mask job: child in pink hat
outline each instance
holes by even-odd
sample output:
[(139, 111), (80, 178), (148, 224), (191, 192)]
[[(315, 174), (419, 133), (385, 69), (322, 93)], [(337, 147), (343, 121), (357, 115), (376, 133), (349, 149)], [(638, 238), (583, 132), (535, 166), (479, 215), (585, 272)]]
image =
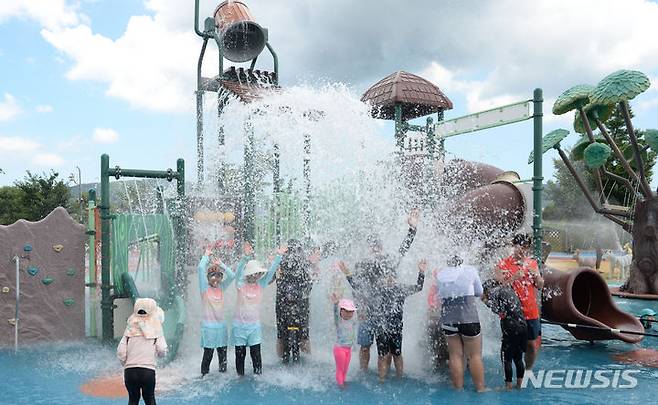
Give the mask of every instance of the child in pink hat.
[(351, 358), (352, 347), (355, 340), (356, 319), (354, 315), (356, 310), (354, 303), (349, 299), (343, 298), (339, 300), (336, 295), (332, 295), (334, 303), (334, 316), (336, 328), (337, 338), (333, 351), (336, 364), (336, 380), (339, 386), (343, 387)]

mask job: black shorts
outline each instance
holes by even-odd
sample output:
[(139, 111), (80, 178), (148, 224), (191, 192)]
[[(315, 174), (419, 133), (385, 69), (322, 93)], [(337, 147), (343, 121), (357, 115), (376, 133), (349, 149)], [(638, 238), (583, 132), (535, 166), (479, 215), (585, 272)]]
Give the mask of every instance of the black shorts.
[(476, 337), (480, 335), (481, 330), (480, 323), (476, 322), (477, 323), (453, 324), (442, 324), (441, 327), (444, 332), (445, 336), (452, 336), (458, 334), (465, 337)]
[(541, 323), (539, 319), (529, 319), (531, 320), (526, 320), (527, 328), (527, 336), (528, 340), (534, 340), (541, 336)]
[(514, 334), (503, 335), (502, 339), (501, 348), (501, 354), (503, 359), (513, 359), (523, 355), (527, 348), (527, 344), (528, 340), (526, 331), (524, 330)]
[(402, 333), (393, 332), (395, 333), (390, 333), (378, 334), (376, 337), (377, 350), (379, 356), (385, 356), (389, 354), (389, 353), (395, 356), (401, 356), (402, 338)]

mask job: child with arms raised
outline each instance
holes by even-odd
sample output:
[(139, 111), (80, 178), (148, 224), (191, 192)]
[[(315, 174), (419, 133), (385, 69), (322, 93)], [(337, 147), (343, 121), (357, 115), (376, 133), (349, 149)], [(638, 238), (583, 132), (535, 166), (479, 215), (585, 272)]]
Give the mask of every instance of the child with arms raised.
[(225, 372), (227, 368), (227, 354), (228, 334), (224, 316), (224, 292), (235, 277), (235, 273), (221, 261), (216, 259), (211, 260), (212, 249), (209, 245), (205, 250), (205, 254), (201, 259), (198, 266), (199, 285), (203, 309), (203, 314), (201, 322), (201, 345), (204, 351), (201, 366), (202, 377), (209, 373), (209, 369), (215, 350), (218, 352), (219, 372)]
[(260, 347), (262, 340), (260, 317), (260, 312), (263, 290), (272, 280), (281, 260), (282, 255), (287, 251), (287, 247), (280, 247), (270, 266), (267, 270), (255, 259), (248, 260), (253, 256), (253, 247), (246, 241), (243, 250), (244, 256), (238, 265), (236, 273), (237, 303), (232, 328), (232, 341), (235, 347), (236, 367), (238, 375), (244, 375), (244, 365), (247, 347), (249, 348), (254, 374), (261, 374), (262, 370), (261, 352)]

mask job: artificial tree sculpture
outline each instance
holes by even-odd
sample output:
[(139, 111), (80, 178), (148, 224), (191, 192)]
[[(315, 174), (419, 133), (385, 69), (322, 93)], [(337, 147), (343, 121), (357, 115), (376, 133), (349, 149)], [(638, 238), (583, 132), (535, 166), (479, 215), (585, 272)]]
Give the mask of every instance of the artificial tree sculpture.
[[(640, 71), (620, 70), (607, 76), (599, 82), (597, 86), (579, 85), (566, 90), (556, 101), (553, 108), (553, 114), (563, 114), (569, 111), (576, 110), (574, 125), (575, 131), (586, 134), (574, 147), (571, 157), (582, 158), (594, 174), (596, 190), (601, 198), (597, 202), (580, 175), (575, 169), (570, 158), (560, 147), (560, 142), (568, 135), (568, 131), (561, 129), (555, 130), (544, 137), (544, 152), (552, 148), (557, 149), (562, 159), (595, 211), (616, 223), (633, 236), (633, 260), (629, 277), (620, 290), (636, 294), (658, 294), (658, 196), (650, 189), (644, 170), (642, 155), (643, 149), (639, 144), (631, 121), (628, 101), (647, 89), (650, 84), (649, 79)], [(632, 159), (627, 159), (610, 135), (604, 123), (613, 111), (617, 107), (624, 118), (633, 154)], [(627, 206), (616, 206), (608, 203), (601, 182), (603, 176), (623, 185), (632, 195), (631, 203)], [(613, 153), (627, 173), (628, 178), (611, 173), (605, 169), (605, 163)], [(647, 131), (645, 139), (647, 147), (658, 152), (658, 131)], [(593, 125), (599, 130), (601, 136), (595, 136), (592, 130)], [(634, 159), (636, 171), (630, 165)]]

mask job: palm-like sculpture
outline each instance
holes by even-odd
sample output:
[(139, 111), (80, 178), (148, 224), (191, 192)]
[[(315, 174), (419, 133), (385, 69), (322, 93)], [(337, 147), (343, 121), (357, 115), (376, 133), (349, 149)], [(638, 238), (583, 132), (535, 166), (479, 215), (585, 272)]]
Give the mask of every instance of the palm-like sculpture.
[[(584, 133), (584, 137), (575, 145), (572, 155), (583, 159), (594, 176), (594, 183), (600, 198), (599, 202), (595, 199), (580, 175), (575, 169), (569, 157), (560, 147), (560, 142), (568, 135), (568, 131), (559, 129), (544, 136), (544, 152), (552, 148), (557, 149), (562, 159), (595, 211), (618, 224), (633, 236), (633, 261), (629, 278), (621, 289), (634, 294), (658, 294), (658, 197), (650, 188), (645, 175), (641, 149), (634, 131), (627, 102), (650, 87), (649, 79), (642, 72), (626, 70), (619, 70), (602, 79), (597, 86), (577, 85), (567, 90), (558, 97), (553, 108), (553, 114), (563, 114), (576, 109), (574, 128), (577, 132)], [(617, 107), (624, 118), (635, 162), (637, 170), (633, 169), (603, 123), (613, 112)], [(623, 185), (633, 196), (637, 202), (634, 206), (613, 206), (608, 204), (602, 187), (602, 178), (611, 179)], [(605, 162), (613, 153), (627, 173), (628, 179), (611, 173), (605, 169)], [(658, 151), (658, 131), (649, 130), (646, 136), (646, 141), (651, 150)], [(592, 130), (593, 125), (598, 129), (602, 137), (595, 137)], [(633, 183), (638, 184), (637, 188), (633, 188)], [(532, 153), (529, 162), (533, 160)]]

